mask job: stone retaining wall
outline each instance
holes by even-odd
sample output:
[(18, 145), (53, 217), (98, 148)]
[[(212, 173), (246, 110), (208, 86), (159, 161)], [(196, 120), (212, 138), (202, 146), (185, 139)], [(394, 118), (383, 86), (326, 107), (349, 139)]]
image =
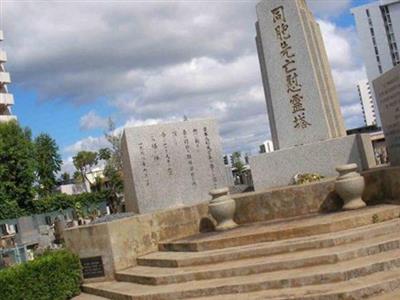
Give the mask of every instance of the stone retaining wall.
[[(87, 257), (102, 256), (106, 278), (99, 278), (96, 280), (112, 279), (115, 271), (121, 270), (135, 265), (137, 257), (157, 250), (158, 242), (190, 236), (212, 228), (214, 222), (209, 218), (207, 203), (203, 203), (194, 206), (184, 207), (135, 216), (99, 224), (83, 226), (66, 230), (65, 235), (66, 246), (82, 258)], [(334, 177), (319, 182), (305, 185), (284, 187), (262, 191), (233, 195), (237, 205), (235, 220), (240, 224), (253, 222), (287, 218), (316, 213), (325, 213), (341, 209), (342, 202), (334, 191)], [(374, 169), (363, 173), (367, 186), (363, 199), (370, 205), (386, 202), (396, 203), (400, 204), (400, 167), (392, 168), (387, 167)]]

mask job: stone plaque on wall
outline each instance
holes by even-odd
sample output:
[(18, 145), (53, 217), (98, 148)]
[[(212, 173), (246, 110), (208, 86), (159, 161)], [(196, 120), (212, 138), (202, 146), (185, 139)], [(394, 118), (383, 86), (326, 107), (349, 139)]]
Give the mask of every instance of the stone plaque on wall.
[(101, 256), (95, 256), (97, 257), (92, 257), (82, 258), (80, 259), (82, 267), (83, 277), (86, 279), (99, 277), (103, 277), (105, 276), (103, 264)]
[(386, 144), (388, 148), (389, 159), (392, 166), (395, 165), (400, 165), (400, 65), (396, 66), (373, 81), (374, 89), (381, 119), (383, 132), (384, 132)]
[(227, 183), (219, 135), (216, 121), (211, 119), (202, 119), (163, 124), (128, 128), (124, 130), (122, 147), (125, 190), (125, 202), (128, 211), (143, 213), (197, 203), (210, 199), (209, 191), (214, 188), (225, 187)]

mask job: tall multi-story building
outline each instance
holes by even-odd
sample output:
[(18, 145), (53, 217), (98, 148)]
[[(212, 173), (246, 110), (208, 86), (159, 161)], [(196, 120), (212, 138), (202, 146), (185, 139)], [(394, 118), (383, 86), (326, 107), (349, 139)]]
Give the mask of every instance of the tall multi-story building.
[[(5, 69), (4, 64), (7, 60), (7, 56), (5, 51), (0, 50), (0, 122), (5, 122), (16, 119), (16, 117), (12, 115), (11, 108), (14, 103), (13, 94), (8, 93), (7, 86), (11, 81), (9, 73)], [(3, 39), (3, 33), (0, 29), (0, 41), (4, 40)]]
[(264, 143), (259, 146), (259, 153), (269, 153), (274, 151), (274, 146), (272, 141), (270, 140), (266, 140)]
[(368, 80), (364, 79), (364, 80), (358, 82), (357, 87), (364, 118), (365, 125), (368, 126), (376, 125), (377, 123), (375, 107), (373, 100), (372, 94), (371, 87)]
[[(400, 0), (381, 0), (354, 8), (351, 11), (354, 16), (358, 35), (361, 43), (361, 49), (369, 82), (370, 82), (386, 71), (390, 70), (394, 66), (400, 63), (400, 57), (399, 50), (400, 44)], [(374, 93), (371, 94), (374, 100), (375, 107), (377, 107)], [(377, 114), (378, 123), (380, 123), (379, 114)]]

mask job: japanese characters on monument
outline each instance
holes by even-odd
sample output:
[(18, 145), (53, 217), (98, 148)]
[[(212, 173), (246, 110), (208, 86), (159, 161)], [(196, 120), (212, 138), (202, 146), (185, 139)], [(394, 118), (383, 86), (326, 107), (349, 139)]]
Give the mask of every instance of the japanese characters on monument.
[(281, 52), (280, 53), (282, 61), (282, 68), (284, 69), (286, 76), (287, 91), (292, 109), (293, 119), (293, 128), (304, 129), (312, 125), (306, 120), (306, 111), (303, 105), (302, 85), (300, 82), (296, 66), (296, 56), (290, 44), (290, 40), (291, 36), (289, 30), (289, 26), (286, 21), (285, 14), (283, 6), (279, 6), (271, 10), (275, 33), (280, 45)]
[(397, 65), (374, 80), (373, 84), (382, 124), (382, 128), (385, 136), (385, 142), (388, 149), (389, 159), (392, 166), (400, 166), (400, 65)]
[[(168, 150), (169, 146), (167, 142), (167, 133), (163, 131), (159, 137), (155, 135), (151, 136), (151, 161), (163, 163), (165, 161), (167, 165), (167, 172), (170, 177), (174, 174), (172, 166), (170, 155)], [(182, 130), (183, 143), (185, 151), (185, 158), (192, 181), (192, 185), (197, 185), (196, 180), (195, 168), (193, 163), (192, 150), (189, 142), (189, 138), (193, 138), (196, 150), (198, 151), (201, 146), (201, 143), (199, 137), (199, 130), (195, 127), (192, 131), (192, 137), (189, 136), (190, 130), (186, 129)], [(215, 171), (215, 167), (213, 153), (208, 135), (208, 128), (203, 126), (204, 144), (207, 152), (208, 164), (211, 170), (211, 176), (214, 187), (217, 187), (217, 177)], [(142, 169), (142, 175), (148, 187), (150, 184), (147, 165), (146, 161), (147, 161), (144, 149), (144, 142), (142, 141), (138, 143), (138, 144)], [(177, 143), (178, 135), (178, 131), (173, 131), (171, 135), (173, 137), (174, 143)]]
[(222, 157), (222, 151), (216, 121), (212, 119), (197, 120), (163, 124), (138, 127), (126, 128), (123, 137), (123, 147), (124, 177), (126, 189), (125, 194), (128, 205), (128, 210), (142, 213), (170, 207), (195, 203), (209, 199), (209, 191), (214, 188), (225, 187), (227, 183), (225, 168)]
[(210, 169), (211, 169), (212, 179), (214, 187), (215, 189), (217, 186), (217, 178), (215, 172), (214, 160), (212, 154), (212, 150), (210, 146), (210, 140), (208, 136), (208, 134), (207, 127), (204, 127), (203, 129), (207, 151)]

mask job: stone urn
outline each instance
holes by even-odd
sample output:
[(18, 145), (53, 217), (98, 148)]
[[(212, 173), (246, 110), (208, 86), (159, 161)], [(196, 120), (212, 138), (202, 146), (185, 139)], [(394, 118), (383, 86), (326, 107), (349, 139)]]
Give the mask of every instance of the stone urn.
[(335, 167), (339, 175), (336, 180), (335, 185), (335, 189), (337, 193), (342, 199), (344, 201), (343, 210), (352, 210), (362, 208), (366, 206), (366, 203), (362, 199), (362, 195), (365, 187), (365, 183), (364, 178), (357, 171), (358, 166), (354, 163), (350, 164), (342, 165)]
[(236, 207), (235, 201), (228, 195), (229, 189), (227, 188), (222, 188), (220, 189), (215, 189), (210, 191), (210, 195), (212, 196), (212, 200), (210, 200), (208, 207), (209, 207), (209, 211), (213, 218), (217, 221), (216, 230), (221, 231), (234, 228), (238, 226), (233, 220), (234, 215)]

